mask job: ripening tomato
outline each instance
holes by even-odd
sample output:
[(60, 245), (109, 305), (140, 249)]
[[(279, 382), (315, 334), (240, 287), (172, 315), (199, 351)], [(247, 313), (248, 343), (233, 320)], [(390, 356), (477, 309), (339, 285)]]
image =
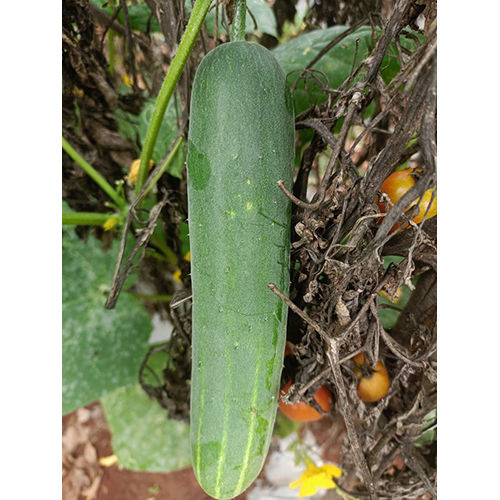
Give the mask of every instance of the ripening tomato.
[(288, 355), (289, 355), (293, 353), (293, 345), (291, 342), (287, 341), (286, 342), (284, 354), (285, 359)]
[[(395, 204), (415, 183), (414, 173), (412, 169), (404, 169), (392, 173), (384, 182), (381, 187), (381, 191), (387, 195), (392, 203)], [(418, 223), (422, 222), (431, 201), (435, 188), (426, 191), (421, 198), (418, 204), (418, 214), (411, 221)], [(436, 216), (437, 212), (437, 195), (435, 194), (427, 214), (426, 219)], [(377, 205), (382, 213), (386, 213), (389, 207), (387, 203), (378, 198)], [(409, 210), (418, 203), (419, 197), (410, 204)], [(401, 226), (401, 222), (393, 226), (391, 232)], [(408, 227), (407, 223), (404, 227)]]
[[(279, 407), (283, 414), (291, 420), (299, 422), (307, 422), (319, 420), (325, 416), (306, 403), (302, 402), (298, 402), (294, 404), (286, 404), (280, 400), (279, 403)], [(332, 405), (332, 396), (329, 390), (325, 386), (321, 386), (315, 394), (314, 397), (316, 401), (324, 412), (329, 412)], [(287, 393), (292, 383), (290, 380), (280, 392), (280, 396), (281, 396)]]
[(359, 397), (365, 402), (376, 402), (386, 396), (390, 385), (390, 381), (385, 367), (379, 360), (373, 369), (367, 362), (363, 353), (360, 353), (353, 358), (355, 366), (355, 373), (359, 379), (357, 390)]

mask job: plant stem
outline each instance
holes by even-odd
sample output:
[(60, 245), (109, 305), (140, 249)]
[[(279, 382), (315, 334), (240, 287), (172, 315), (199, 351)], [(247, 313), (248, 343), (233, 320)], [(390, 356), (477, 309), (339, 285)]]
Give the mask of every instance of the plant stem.
[(178, 260), (175, 254), (170, 248), (169, 246), (165, 244), (159, 236), (153, 233), (150, 239), (150, 243), (160, 250), (166, 258), (168, 262), (172, 264), (177, 265)]
[(235, 6), (233, 21), (231, 28), (231, 41), (244, 41), (245, 39), (246, 10), (246, 0), (234, 0)]
[(98, 213), (88, 212), (62, 212), (62, 225), (101, 225), (111, 216), (108, 214)]
[(62, 141), (62, 146), (65, 152), (83, 169), (116, 204), (121, 210), (125, 210), (127, 208), (127, 204), (125, 200), (119, 196), (115, 189), (107, 182), (105, 178), (75, 151), (63, 136)]
[(110, 74), (110, 75), (114, 75), (115, 55), (114, 33), (114, 32), (111, 28), (108, 32), (108, 61), (109, 59), (108, 70)]
[(144, 184), (147, 175), (148, 167), (163, 117), (170, 98), (183, 70), (211, 3), (211, 0), (197, 0), (194, 5), (189, 21), (176, 53), (165, 78), (156, 101), (151, 120), (147, 132), (141, 155), (141, 160), (138, 177), (136, 184), (135, 193), (137, 195)]
[(154, 301), (165, 302), (171, 302), (172, 298), (172, 296), (171, 295), (157, 294), (143, 294), (128, 292), (131, 295), (139, 299)]

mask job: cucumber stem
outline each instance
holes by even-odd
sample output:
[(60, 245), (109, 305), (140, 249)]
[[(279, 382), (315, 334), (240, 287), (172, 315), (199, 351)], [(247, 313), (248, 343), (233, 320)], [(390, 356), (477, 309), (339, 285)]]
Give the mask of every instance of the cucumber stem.
[(116, 204), (121, 210), (127, 210), (127, 202), (121, 197), (120, 197), (116, 191), (99, 172), (92, 167), (77, 151), (73, 149), (66, 139), (63, 136), (62, 141), (62, 146), (64, 150), (94, 181)]
[(108, 70), (110, 74), (110, 75), (114, 76), (115, 56), (114, 31), (111, 28), (108, 32)]
[(245, 41), (246, 10), (246, 0), (235, 0), (235, 8), (232, 26), (231, 27), (231, 41)]
[(187, 26), (163, 83), (156, 101), (151, 120), (149, 125), (141, 154), (138, 178), (136, 184), (135, 191), (136, 197), (147, 178), (148, 166), (167, 105), (188, 58), (202, 25), (212, 0), (196, 0)]
[(131, 295), (139, 299), (147, 300), (152, 301), (167, 302), (171, 302), (172, 299), (172, 295), (160, 294), (142, 294), (138, 293), (128, 292), (130, 296)]

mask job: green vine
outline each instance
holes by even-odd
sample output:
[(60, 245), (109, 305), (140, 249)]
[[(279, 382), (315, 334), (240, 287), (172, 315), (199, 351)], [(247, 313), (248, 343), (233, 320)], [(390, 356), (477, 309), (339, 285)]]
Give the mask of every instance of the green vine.
[(120, 210), (125, 211), (127, 208), (127, 203), (117, 192), (96, 169), (92, 167), (69, 143), (63, 136), (62, 141), (62, 146), (64, 150), (94, 181), (115, 203)]
[(147, 176), (148, 168), (149, 163), (167, 105), (183, 70), (211, 3), (211, 0), (197, 0), (194, 5), (188, 24), (164, 81), (156, 101), (152, 116), (147, 132), (141, 155), (140, 162), (139, 172), (135, 190), (136, 196), (144, 184)]

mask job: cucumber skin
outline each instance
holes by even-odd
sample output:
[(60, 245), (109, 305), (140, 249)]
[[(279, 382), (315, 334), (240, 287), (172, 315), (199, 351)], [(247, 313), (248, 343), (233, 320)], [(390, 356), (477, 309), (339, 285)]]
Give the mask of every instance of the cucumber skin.
[(293, 107), (283, 70), (268, 50), (256, 44), (237, 41), (221, 45), (209, 53), (200, 64), (193, 85), (188, 144), (188, 199), (193, 301), (192, 314), (191, 438), (193, 466), (198, 482), (209, 495), (219, 499), (232, 499), (246, 489), (258, 475), (266, 458), (275, 419), (286, 334), (287, 307), (267, 286), (271, 281), (287, 294), (289, 286), (289, 248), (291, 204), (276, 184), (281, 178), (291, 190), (294, 156), (294, 120)]

